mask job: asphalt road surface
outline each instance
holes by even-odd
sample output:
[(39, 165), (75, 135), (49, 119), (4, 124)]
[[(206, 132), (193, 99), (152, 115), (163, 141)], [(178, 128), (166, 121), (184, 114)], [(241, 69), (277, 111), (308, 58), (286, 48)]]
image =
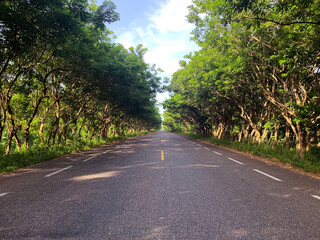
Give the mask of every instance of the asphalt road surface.
[(0, 176), (0, 239), (110, 239), (114, 240), (129, 239), (161, 239), (170, 240), (179, 239), (184, 240), (195, 239), (206, 240), (215, 239), (219, 240), (228, 239), (284, 239), (297, 240), (320, 239), (320, 180), (314, 179), (226, 150), (164, 131), (159, 131), (86, 152), (50, 161), (16, 172)]

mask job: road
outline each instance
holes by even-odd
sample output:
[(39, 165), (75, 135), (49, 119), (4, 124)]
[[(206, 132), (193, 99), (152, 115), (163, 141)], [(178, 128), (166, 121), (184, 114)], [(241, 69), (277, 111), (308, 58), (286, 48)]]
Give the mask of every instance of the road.
[(9, 174), (0, 176), (0, 239), (110, 239), (114, 240), (129, 239), (146, 239), (180, 240), (197, 239), (204, 240), (215, 239), (219, 240), (228, 239), (291, 239), (320, 239), (320, 180), (315, 179), (223, 149), (164, 131), (159, 131), (86, 152), (50, 161)]

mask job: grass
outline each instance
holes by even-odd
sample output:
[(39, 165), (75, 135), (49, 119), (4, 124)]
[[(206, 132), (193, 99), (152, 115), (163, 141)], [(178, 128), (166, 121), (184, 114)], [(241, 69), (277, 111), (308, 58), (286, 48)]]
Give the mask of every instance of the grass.
[(220, 139), (205, 137), (199, 135), (183, 133), (179, 133), (182, 135), (197, 139), (215, 144), (215, 145), (222, 146), (240, 151), (253, 154), (257, 156), (268, 158), (275, 162), (279, 161), (283, 163), (292, 165), (301, 169), (308, 172), (316, 173), (320, 173), (320, 153), (319, 149), (315, 148), (311, 148), (309, 152), (303, 157), (297, 155), (295, 149), (287, 150), (281, 145), (276, 145), (274, 149), (268, 144), (258, 144), (250, 142), (236, 142), (224, 139)]
[(34, 147), (16, 152), (6, 156), (1, 156), (0, 161), (0, 173), (12, 171), (20, 168), (32, 165), (49, 160), (63, 156), (70, 153), (74, 153), (83, 151), (91, 149), (117, 141), (144, 134), (147, 132), (142, 132), (119, 137), (109, 138), (105, 140), (82, 141), (82, 140), (71, 142), (67, 144), (63, 145), (58, 145), (50, 147)]

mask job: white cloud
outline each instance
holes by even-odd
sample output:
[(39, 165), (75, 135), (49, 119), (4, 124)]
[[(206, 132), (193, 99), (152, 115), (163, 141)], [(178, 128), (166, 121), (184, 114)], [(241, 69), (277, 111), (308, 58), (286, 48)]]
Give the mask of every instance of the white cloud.
[(122, 37), (117, 40), (124, 46), (124, 47), (128, 49), (129, 48), (131, 47), (133, 42), (134, 42), (134, 35), (132, 33), (128, 32), (127, 32), (122, 35), (120, 36)]
[(155, 62), (157, 66), (158, 66), (164, 70), (167, 75), (172, 75), (179, 67), (179, 61), (181, 60), (183, 52), (189, 51), (189, 49), (185, 41), (181, 40), (174, 40), (176, 41), (172, 41), (164, 42), (158, 46), (155, 47), (151, 49), (146, 53), (145, 57), (145, 61), (149, 63), (151, 63)]
[(186, 17), (188, 13), (188, 11), (187, 7), (192, 4), (192, 0), (171, 0), (166, 4), (161, 6), (161, 8), (152, 16), (151, 17), (152, 22), (155, 24), (155, 28), (156, 28), (162, 33), (166, 33), (169, 31), (180, 32), (185, 31), (190, 32), (191, 28), (192, 30), (192, 25), (186, 21)]
[[(179, 61), (182, 60), (185, 55), (192, 51), (199, 49), (196, 44), (190, 41), (190, 33), (194, 26), (187, 22), (188, 6), (192, 4), (192, 0), (169, 0), (165, 4), (159, 5), (159, 9), (154, 11), (153, 14), (149, 14), (149, 21), (145, 27), (131, 27), (131, 29), (119, 35), (118, 41), (127, 48), (134, 46), (134, 47), (142, 43), (148, 50), (145, 56), (145, 61), (150, 64), (157, 64), (155, 65), (165, 71), (162, 75), (169, 77), (176, 71), (179, 69)], [(159, 94), (157, 98), (159, 103), (168, 98), (168, 94)]]
[(194, 42), (190, 42), (190, 33), (193, 29), (193, 25), (187, 22), (186, 17), (188, 13), (188, 7), (193, 2), (190, 0), (170, 0), (165, 4), (159, 5), (159, 9), (152, 14), (149, 15), (149, 22), (144, 28), (140, 27), (134, 27), (120, 35), (119, 34), (118, 41), (126, 47), (135, 46), (142, 43), (148, 50), (145, 56), (145, 60), (150, 64), (155, 64), (159, 67), (164, 70), (165, 75), (170, 76), (179, 68), (179, 62), (183, 57), (191, 51), (198, 49)]

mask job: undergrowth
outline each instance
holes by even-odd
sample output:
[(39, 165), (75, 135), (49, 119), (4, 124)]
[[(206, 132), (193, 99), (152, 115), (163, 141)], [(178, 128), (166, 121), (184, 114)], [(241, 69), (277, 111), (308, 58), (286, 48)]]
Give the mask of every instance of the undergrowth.
[(249, 142), (236, 142), (224, 139), (218, 139), (211, 137), (204, 137), (200, 135), (191, 134), (185, 133), (179, 133), (182, 135), (212, 143), (216, 145), (222, 146), (234, 149), (240, 151), (253, 154), (257, 156), (269, 158), (273, 161), (278, 161), (298, 167), (306, 171), (314, 173), (320, 173), (320, 151), (315, 147), (310, 149), (310, 151), (302, 157), (301, 157), (296, 153), (295, 149), (286, 150), (282, 145), (276, 145), (275, 148), (265, 143), (260, 144)]
[(83, 151), (87, 150), (104, 145), (110, 144), (110, 143), (121, 140), (140, 135), (147, 133), (143, 132), (141, 133), (136, 133), (124, 136), (119, 137), (109, 138), (105, 140), (96, 140), (88, 141), (80, 140), (50, 147), (40, 147), (34, 146), (28, 149), (24, 149), (20, 151), (16, 151), (9, 155), (4, 156), (0, 156), (0, 172), (7, 172), (15, 170), (19, 168), (25, 167), (56, 158), (70, 153), (74, 153)]

